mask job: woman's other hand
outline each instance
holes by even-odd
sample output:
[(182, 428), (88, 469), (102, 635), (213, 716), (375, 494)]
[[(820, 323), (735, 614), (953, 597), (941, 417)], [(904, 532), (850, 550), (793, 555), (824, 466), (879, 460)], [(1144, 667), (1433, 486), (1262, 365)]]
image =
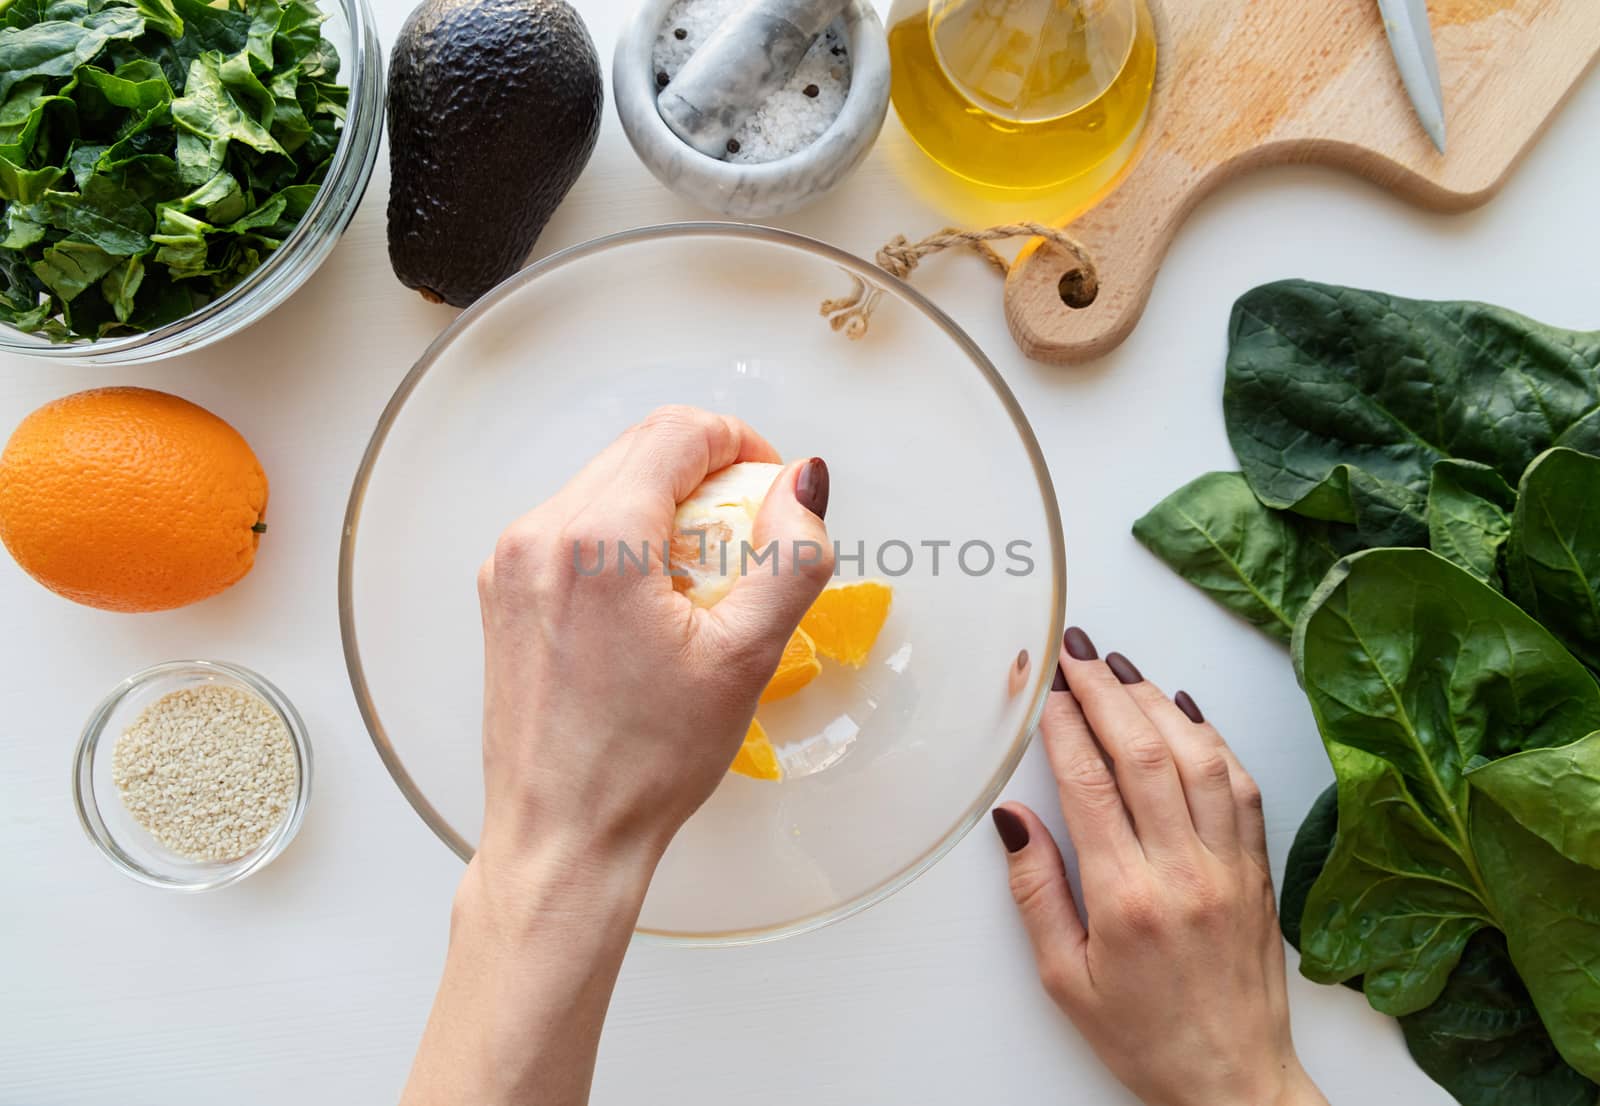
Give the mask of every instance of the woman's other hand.
[(993, 816), (1009, 856), (1010, 882), (1048, 992), (1117, 1077), (1150, 1106), (1326, 1106), (1300, 1064), (1290, 1034), (1284, 961), (1269, 870), (1259, 791), (1242, 765), (1186, 692), (1170, 699), (1118, 653), (1101, 660), (1083, 630), (1068, 629), (1040, 728), (1079, 863), (1084, 903), (1080, 917), (1056, 843), (1038, 816), (1020, 804), (1002, 805)]

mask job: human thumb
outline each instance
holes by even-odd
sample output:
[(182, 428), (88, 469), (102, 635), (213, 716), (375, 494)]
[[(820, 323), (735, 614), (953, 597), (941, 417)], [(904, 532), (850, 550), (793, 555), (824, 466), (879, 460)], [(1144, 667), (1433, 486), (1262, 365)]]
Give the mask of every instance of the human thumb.
[(770, 651), (771, 668), (799, 622), (833, 574), (834, 550), (823, 521), (829, 497), (830, 483), (827, 463), (815, 457), (788, 465), (775, 480), (754, 520), (750, 554), (742, 574), (726, 597), (710, 610), (747, 652), (764, 660)]

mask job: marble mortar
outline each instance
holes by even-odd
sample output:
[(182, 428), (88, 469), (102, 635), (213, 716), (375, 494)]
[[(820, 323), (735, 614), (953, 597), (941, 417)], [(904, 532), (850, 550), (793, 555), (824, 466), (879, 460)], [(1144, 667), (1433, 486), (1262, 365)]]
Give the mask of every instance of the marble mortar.
[(851, 83), (839, 115), (815, 142), (793, 155), (765, 163), (733, 164), (699, 152), (680, 139), (667, 125), (658, 111), (653, 52), (658, 33), (674, 0), (645, 0), (618, 41), (613, 60), (613, 93), (623, 129), (638, 156), (657, 178), (675, 192), (716, 212), (738, 217), (763, 217), (789, 213), (822, 196), (847, 177), (869, 151), (884, 123), (890, 95), (890, 64), (883, 26), (868, 0), (849, 0), (842, 17), (849, 56)]

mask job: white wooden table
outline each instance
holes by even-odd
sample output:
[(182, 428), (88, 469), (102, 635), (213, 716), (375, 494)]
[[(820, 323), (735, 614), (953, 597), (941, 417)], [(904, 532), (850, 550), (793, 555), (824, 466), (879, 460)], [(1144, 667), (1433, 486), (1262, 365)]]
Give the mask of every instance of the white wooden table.
[[(90, 370), (0, 359), (0, 434), (45, 400), (86, 387), (130, 382), (180, 393), (231, 420), (254, 445), (272, 481), (272, 529), (252, 576), (224, 596), (175, 613), (119, 617), (69, 605), (0, 562), (0, 1105), (352, 1104), (395, 1100), (435, 987), (459, 861), (432, 837), (392, 785), (370, 744), (350, 695), (339, 644), (334, 574), (342, 514), (358, 456), (392, 387), (453, 312), (426, 305), (390, 275), (384, 237), (386, 158), (348, 235), (318, 275), (272, 317), (217, 347), (151, 367)], [(1063, 369), (1024, 361), (1004, 331), (998, 281), (978, 260), (950, 255), (928, 262), (914, 279), (987, 349), (1027, 409), (1047, 454), (1067, 521), (1072, 619), (1170, 689), (1188, 688), (1262, 782), (1276, 863), (1329, 770), (1283, 650), (1196, 594), (1134, 543), (1128, 524), (1168, 491), (1204, 470), (1233, 467), (1219, 411), (1225, 324), (1232, 299), (1258, 282), (1297, 275), (1430, 297), (1485, 298), (1567, 326), (1600, 326), (1600, 217), (1592, 203), (1600, 173), (1600, 79), (1590, 77), (1502, 196), (1481, 212), (1451, 217), (1418, 213), (1366, 184), (1318, 169), (1280, 169), (1235, 184), (1197, 211), (1165, 266), (1143, 324), (1120, 351), (1093, 365)], [(641, 946), (628, 957), (600, 1055), (596, 1103), (816, 1104), (1130, 1103), (1039, 991), (1005, 885), (1002, 851), (983, 825), (919, 883), (861, 917), (812, 935), (749, 950), (692, 952)], [(316, 793), (300, 837), (273, 867), (232, 890), (189, 898), (134, 885), (105, 863), (77, 828), (68, 789), (72, 746), (90, 707), (122, 676), (156, 661), (192, 656), (237, 659), (276, 680), (302, 709), (317, 747)], [(1291, 982), (1300, 1050), (1335, 1104), (1419, 1106), (1450, 1101), (1408, 1061), (1395, 1026), (1347, 991), (1295, 980)], [(782, 224), (868, 255), (894, 232), (921, 235), (949, 222), (904, 176), (918, 155), (892, 116), (872, 159), (839, 192)], [(702, 216), (654, 181), (633, 157), (608, 104), (600, 149), (538, 245), (539, 254), (628, 226)], [(1046, 809), (1054, 789), (1038, 748), (1025, 759), (1008, 793)], [(624, 14), (620, 0), (579, 0), (606, 63)], [(411, 0), (375, 0), (387, 48)]]

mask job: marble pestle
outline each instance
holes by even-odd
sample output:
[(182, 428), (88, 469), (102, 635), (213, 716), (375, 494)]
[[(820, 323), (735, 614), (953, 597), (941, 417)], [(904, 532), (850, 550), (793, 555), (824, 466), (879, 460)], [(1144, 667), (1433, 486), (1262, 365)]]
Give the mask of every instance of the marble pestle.
[(727, 143), (744, 120), (789, 79), (817, 37), (846, 8), (846, 0), (752, 0), (726, 19), (690, 58), (657, 100), (657, 108), (663, 120), (685, 143), (704, 154), (720, 158), (727, 153)]

